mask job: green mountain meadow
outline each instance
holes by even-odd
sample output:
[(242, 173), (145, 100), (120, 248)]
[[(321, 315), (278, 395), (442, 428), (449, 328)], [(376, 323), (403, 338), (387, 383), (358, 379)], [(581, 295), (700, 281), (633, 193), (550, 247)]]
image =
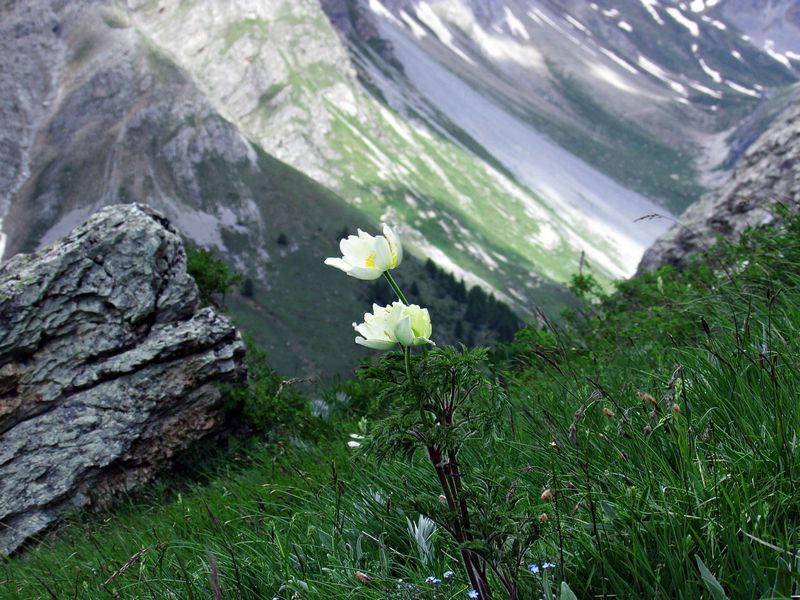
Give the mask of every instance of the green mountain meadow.
[[(464, 499), (493, 516), (490, 524), (479, 509), (472, 512), (476, 539), (469, 547), (487, 557), (517, 552), (514, 576), (521, 598), (783, 598), (799, 593), (798, 424), (800, 304), (800, 219), (793, 217), (782, 228), (751, 232), (738, 245), (721, 245), (681, 271), (668, 268), (621, 283), (607, 295), (588, 274), (575, 274), (571, 287), (582, 303), (564, 311), (561, 324), (530, 325), (492, 352), (438, 349), (412, 356), (412, 375), (436, 377), (435, 364), (479, 364), (476, 376), (487, 391), (472, 399), (472, 417), (487, 420), (486, 436), (467, 436), (459, 446)], [(249, 388), (230, 391), (230, 411), (240, 434), (200, 448), (169, 478), (123, 498), (96, 514), (80, 514), (22, 555), (0, 562), (0, 598), (466, 598), (469, 590), (458, 548), (443, 526), (452, 516), (442, 504), (432, 466), (421, 453), (388, 452), (399, 441), (385, 427), (403, 422), (390, 408), (385, 377), (403, 357), (396, 352), (362, 365), (357, 377), (311, 391), (283, 385), (259, 350), (252, 350)], [(354, 305), (335, 295), (318, 292), (321, 311), (353, 313)], [(496, 597), (505, 597), (496, 574), (487, 575)], [(352, 341), (345, 335), (329, 343), (345, 350)]]

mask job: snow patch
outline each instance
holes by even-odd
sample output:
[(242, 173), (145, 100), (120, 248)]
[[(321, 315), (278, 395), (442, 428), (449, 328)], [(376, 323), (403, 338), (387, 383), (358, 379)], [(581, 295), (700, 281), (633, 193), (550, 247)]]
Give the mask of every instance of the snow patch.
[(326, 89), (323, 94), (323, 97), (348, 115), (354, 117), (359, 114), (359, 110), (355, 95), (350, 87), (343, 82), (338, 82), (333, 86)]
[(686, 88), (681, 84), (669, 78), (666, 74), (660, 67), (643, 56), (639, 55), (638, 61), (639, 66), (650, 74), (663, 82), (668, 84), (674, 91), (684, 96), (688, 95)]
[(761, 94), (756, 90), (748, 88), (730, 80), (726, 80), (724, 83), (733, 90), (745, 95), (757, 98), (761, 97)]
[(530, 37), (522, 22), (518, 19), (508, 7), (504, 7), (506, 22), (512, 35), (515, 35), (527, 41), (531, 38)]
[(384, 7), (380, 0), (369, 0), (369, 7), (371, 11), (377, 15), (394, 23), (398, 24), (397, 20), (394, 16), (389, 10)]
[(396, 118), (394, 114), (389, 110), (382, 106), (381, 107), (381, 116), (399, 136), (403, 138), (408, 144), (414, 148), (418, 148), (418, 145), (409, 127)]
[(640, 90), (628, 84), (618, 73), (604, 65), (598, 64), (592, 64), (590, 68), (591, 74), (597, 78), (607, 83), (620, 90), (631, 94), (638, 95)]
[(445, 24), (427, 2), (421, 2), (415, 9), (418, 19), (431, 29), (438, 39), (454, 53), (470, 64), (475, 63), (455, 45), (451, 32)]
[(529, 18), (535, 22), (540, 25), (544, 25), (544, 21), (536, 14), (535, 10), (530, 10), (526, 13)]
[(536, 233), (532, 235), (529, 241), (534, 245), (539, 246), (546, 250), (554, 250), (560, 245), (561, 237), (554, 227), (546, 223), (539, 224), (539, 229)]
[[(254, 169), (258, 170), (258, 156), (253, 146), (243, 133), (239, 132), (239, 136), (242, 143), (244, 144), (247, 157), (250, 164)], [(2, 251), (0, 251), (0, 260), (2, 257)], [(3, 223), (0, 221), (0, 225)]]
[(690, 87), (707, 95), (720, 100), (723, 96), (722, 92), (711, 89), (696, 82), (690, 82)]
[(574, 27), (583, 33), (589, 36), (592, 35), (590, 30), (578, 20), (570, 15), (566, 14), (564, 18), (568, 22)]
[(704, 14), (701, 18), (702, 21), (709, 24), (718, 29), (722, 31), (727, 30), (727, 26), (723, 23)]
[(658, 6), (658, 2), (655, 0), (640, 0), (642, 5), (647, 11), (656, 23), (660, 25), (664, 25), (664, 21), (656, 9), (656, 6)]
[(702, 69), (714, 82), (718, 84), (722, 82), (722, 78), (721, 74), (717, 71), (709, 67), (708, 65), (702, 57), (698, 57), (698, 61)]
[(414, 37), (419, 40), (425, 37), (427, 33), (424, 28), (419, 25), (412, 17), (405, 12), (406, 11), (400, 10), (400, 16), (403, 22), (407, 25), (411, 32)]
[(625, 21), (621, 21), (617, 23), (617, 26), (621, 29), (627, 32), (633, 32), (633, 28), (630, 24)]
[(763, 48), (766, 53), (772, 58), (786, 67), (791, 69), (792, 67), (790, 60), (784, 55), (775, 51), (774, 46), (775, 44), (773, 40), (767, 40), (764, 44)]
[(639, 74), (638, 70), (626, 61), (607, 49), (601, 47), (600, 49), (601, 53), (605, 55), (616, 63), (623, 68), (633, 74)]
[(678, 8), (672, 7), (667, 7), (666, 10), (670, 17), (671, 17), (678, 23), (684, 27), (695, 37), (699, 37), (699, 25), (684, 15)]

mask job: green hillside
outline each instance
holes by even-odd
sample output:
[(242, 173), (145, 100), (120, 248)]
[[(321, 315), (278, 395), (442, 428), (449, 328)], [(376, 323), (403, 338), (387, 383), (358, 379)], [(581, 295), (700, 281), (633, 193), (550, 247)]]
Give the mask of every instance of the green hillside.
[[(262, 393), (236, 396), (272, 409), (279, 426), (242, 441), (230, 438), (226, 449), (199, 449), (181, 474), (124, 499), (103, 514), (80, 516), (26, 553), (0, 564), (0, 596), (7, 598), (438, 598), (466, 598), (469, 590), (458, 549), (442, 525), (454, 517), (438, 500), (440, 489), (426, 456), (405, 457), (392, 449), (403, 434), (386, 430), (416, 416), (389, 410), (389, 400), (435, 384), (436, 365), (455, 361), (485, 389), (471, 401), (474, 419), (492, 415), (483, 435), (469, 435), (459, 446), (465, 500), (472, 509), (475, 540), (468, 547), (490, 559), (514, 554), (519, 567), (511, 572), (522, 598), (785, 598), (800, 591), (797, 549), (800, 539), (800, 499), (797, 494), (800, 373), (800, 219), (794, 217), (782, 229), (750, 234), (737, 246), (724, 245), (679, 272), (669, 268), (618, 285), (613, 295), (600, 295), (590, 276), (574, 276), (572, 289), (586, 300), (557, 326), (528, 327), (488, 357), (478, 372), (467, 364), (482, 357), (436, 350), (413, 356), (412, 372), (430, 377), (393, 386), (380, 381), (401, 359), (392, 353), (354, 379), (308, 396), (277, 394), (274, 376), (262, 366), (251, 371), (252, 385)], [(343, 299), (321, 293), (321, 310), (352, 313), (356, 306), (333, 307)], [(488, 576), (496, 598), (506, 598), (495, 575)], [(440, 522), (427, 531), (421, 512)], [(330, 344), (350, 345), (349, 335)]]
[[(338, 241), (345, 233), (354, 234), (358, 228), (377, 233), (379, 226), (351, 207), (335, 194), (294, 169), (257, 149), (258, 162), (232, 165), (211, 158), (197, 167), (202, 199), (227, 198), (234, 201), (252, 196), (268, 229), (256, 245), (249, 230), (238, 235), (233, 229), (223, 232), (225, 246), (240, 275), (252, 281), (252, 292), (246, 296), (240, 293), (226, 299), (236, 324), (250, 334), (269, 353), (271, 362), (282, 374), (303, 376), (349, 372), (366, 353), (351, 342), (355, 335), (351, 325), (376, 300), (386, 300), (385, 293), (376, 295), (360, 281), (342, 276), (340, 272), (322, 264), (325, 257), (339, 255)], [(456, 323), (466, 311), (466, 296), (456, 297), (437, 287), (437, 281), (415, 257), (406, 255), (400, 281), (417, 281), (418, 297), (412, 301), (426, 304), (437, 322), (434, 338), (440, 343), (475, 340), (489, 343), (501, 337), (491, 323), (479, 324), (471, 338), (469, 330), (455, 331)], [(545, 282), (537, 288), (538, 308), (554, 315), (570, 298), (564, 287)], [(269, 263), (259, 264), (259, 256), (270, 256)]]

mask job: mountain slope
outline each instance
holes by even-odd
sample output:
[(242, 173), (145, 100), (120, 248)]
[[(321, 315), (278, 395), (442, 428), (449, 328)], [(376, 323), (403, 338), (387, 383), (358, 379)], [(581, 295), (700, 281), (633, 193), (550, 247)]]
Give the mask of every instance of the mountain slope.
[[(657, 222), (633, 224), (634, 218), (665, 209), (646, 195), (677, 212), (700, 195), (702, 182), (693, 161), (702, 158), (705, 166), (717, 165), (728, 151), (724, 135), (768, 93), (795, 80), (798, 74), (740, 39), (733, 30), (710, 17), (698, 20), (696, 37), (677, 7), (626, 2), (618, 9), (578, 2), (448, 2), (327, 0), (323, 1), (194, 3), (173, 1), (136, 7), (131, 18), (195, 77), (217, 108), (265, 149), (334, 189), (368, 215), (397, 218), (416, 247), (472, 282), (493, 287), (524, 310), (535, 295), (538, 276), (564, 282), (576, 268), (583, 251), (603, 279), (631, 274), (639, 255), (665, 227)], [(625, 14), (630, 31), (619, 28)]]
[[(540, 289), (548, 280), (565, 281), (577, 268), (583, 251), (604, 279), (627, 275), (633, 267), (630, 256), (637, 256), (662, 228), (660, 224), (644, 224), (635, 231), (618, 231), (582, 213), (568, 201), (550, 202), (518, 181), (516, 176), (468, 133), (392, 73), (375, 66), (369, 85), (374, 94), (366, 93), (343, 44), (316, 2), (276, 2), (253, 4), (239, 0), (206, 10), (208, 4), (162, 3), (158, 9), (146, 6), (134, 13), (136, 23), (174, 56), (176, 61), (193, 73), (218, 108), (268, 151), (334, 188), (356, 207), (373, 218), (386, 217), (397, 220), (415, 252), (429, 256), (469, 282), (485, 285), (529, 315), (542, 295)], [(630, 213), (621, 218), (627, 223), (657, 207), (584, 166), (609, 195), (629, 198)], [(537, 142), (543, 156), (560, 150), (530, 129), (524, 143)], [(587, 184), (577, 184), (580, 192), (587, 192)]]
[[(11, 40), (16, 30), (21, 40), (2, 48), (13, 57), (0, 79), (3, 89), (14, 89), (13, 101), (29, 136), (9, 135), (2, 150), (21, 159), (6, 170), (3, 203), (7, 235), (6, 256), (29, 251), (63, 236), (102, 206), (122, 202), (143, 202), (163, 212), (184, 235), (196, 244), (215, 250), (253, 283), (253, 298), (235, 297), (230, 301), (237, 323), (244, 326), (270, 352), (270, 361), (283, 373), (309, 375), (347, 370), (366, 352), (346, 340), (354, 338), (351, 325), (369, 305), (370, 287), (323, 265), (323, 258), (337, 254), (337, 242), (345, 230), (375, 229), (375, 223), (329, 190), (263, 151), (216, 111), (188, 75), (134, 26), (125, 14), (107, 3), (72, 3), (55, 9), (44, 2), (4, 12), (0, 40)], [(437, 326), (434, 336), (441, 342), (452, 341), (456, 317), (464, 311), (463, 303), (425, 293)], [(540, 287), (543, 307), (555, 312), (566, 295), (548, 283)], [(429, 290), (423, 265), (410, 256), (404, 269), (408, 281), (419, 279), (421, 293)], [(13, 80), (22, 81), (35, 71), (44, 83), (37, 97)], [(479, 340), (493, 338), (495, 333), (486, 328), (473, 332)], [(41, 49), (34, 63), (26, 64), (31, 46)]]
[[(315, 301), (315, 261), (334, 252), (335, 235), (345, 227), (384, 219), (396, 224), (414, 255), (429, 257), (470, 284), (480, 284), (530, 317), (540, 307), (558, 307), (564, 298), (554, 284), (567, 281), (585, 257), (601, 282), (631, 274), (642, 252), (668, 225), (663, 221), (633, 222), (639, 217), (666, 209), (640, 192), (684, 195), (681, 206), (700, 189), (692, 161), (716, 147), (718, 160), (727, 153), (728, 126), (796, 77), (795, 71), (745, 43), (724, 24), (698, 18), (698, 35), (665, 4), (627, 2), (623, 14), (604, 5), (524, 1), (475, 3), (282, 0), (119, 2), (112, 0), (82, 0), (59, 6), (40, 2), (2, 7), (3, 94), (0, 98), (1, 139), (0, 206), (9, 254), (55, 239), (100, 205), (127, 200), (146, 201), (164, 211), (195, 242), (221, 251), (270, 298), (239, 306), (253, 324), (272, 318), (270, 345), (277, 349), (308, 325), (295, 294)], [(694, 81), (721, 66), (710, 63), (729, 43), (740, 49), (716, 87)], [(269, 156), (273, 155), (339, 193), (351, 207)], [(295, 316), (281, 322), (279, 305)], [(277, 244), (282, 232), (290, 243)]]

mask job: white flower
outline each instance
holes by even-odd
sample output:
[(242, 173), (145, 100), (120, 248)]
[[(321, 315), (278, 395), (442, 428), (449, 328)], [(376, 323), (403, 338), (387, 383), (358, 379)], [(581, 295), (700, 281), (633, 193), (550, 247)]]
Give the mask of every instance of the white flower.
[(390, 319), (396, 339), (402, 346), (416, 346), (431, 343), (432, 326), (429, 313), (427, 309), (414, 304), (407, 306), (398, 301), (392, 304)]
[(363, 280), (373, 280), (379, 278), (385, 271), (395, 268), (401, 263), (403, 256), (402, 246), (398, 237), (389, 226), (383, 225), (383, 235), (373, 236), (366, 233), (359, 229), (357, 236), (350, 236), (340, 241), (341, 258), (326, 258), (325, 264), (340, 269), (348, 275)]
[(355, 441), (348, 441), (347, 443), (348, 447), (353, 448), (357, 448), (361, 446), (361, 445), (359, 442)]
[(372, 313), (365, 313), (364, 322), (360, 324), (353, 323), (354, 329), (361, 335), (355, 338), (356, 343), (369, 348), (383, 350), (388, 349), (399, 343), (404, 346), (414, 346), (432, 343), (430, 339), (432, 328), (429, 312), (415, 304), (407, 306), (400, 302), (384, 307), (374, 304)]

